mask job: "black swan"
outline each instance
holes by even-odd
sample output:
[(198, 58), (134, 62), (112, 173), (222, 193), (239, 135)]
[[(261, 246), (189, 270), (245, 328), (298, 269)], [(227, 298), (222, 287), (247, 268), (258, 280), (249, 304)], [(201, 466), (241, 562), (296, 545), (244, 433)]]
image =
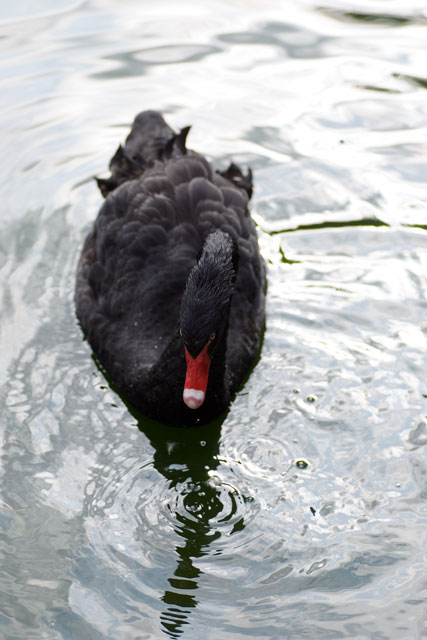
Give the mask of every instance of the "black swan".
[(245, 176), (234, 163), (225, 172), (214, 172), (204, 157), (186, 148), (187, 126), (176, 135), (158, 112), (147, 111), (137, 115), (124, 146), (120, 146), (110, 162), (111, 178), (97, 180), (105, 201), (84, 244), (78, 267), (75, 296), (78, 320), (99, 362), (117, 389), (136, 409), (156, 420), (182, 426), (208, 423), (224, 412), (253, 364), (259, 349), (264, 323), (265, 291), (265, 267), (259, 252), (255, 226), (248, 211), (248, 202), (252, 193), (251, 171)]

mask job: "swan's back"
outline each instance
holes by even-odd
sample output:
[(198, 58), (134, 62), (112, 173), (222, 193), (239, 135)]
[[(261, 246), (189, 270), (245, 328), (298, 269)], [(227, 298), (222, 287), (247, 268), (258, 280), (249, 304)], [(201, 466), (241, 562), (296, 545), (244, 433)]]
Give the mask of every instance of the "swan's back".
[[(186, 149), (185, 140), (188, 128), (176, 136), (157, 112), (144, 112), (137, 117), (124, 147), (117, 151), (110, 164), (111, 178), (99, 182), (101, 190), (106, 197), (93, 229), (86, 240), (79, 263), (76, 288), (77, 313), (83, 329), (98, 358), (119, 388), (125, 392), (131, 386), (140, 386), (138, 393), (144, 393), (144, 377), (155, 367), (178, 334), (181, 299), (189, 273), (195, 264), (206, 236), (217, 229), (227, 232), (239, 247), (239, 266), (230, 311), (226, 363), (231, 375), (232, 393), (239, 386), (256, 353), (264, 320), (264, 296), (265, 280), (264, 267), (259, 254), (254, 224), (248, 213), (247, 206), (252, 187), (250, 178), (233, 165), (223, 174), (215, 173), (205, 158)], [(171, 349), (170, 365), (181, 382), (185, 372), (185, 356)]]

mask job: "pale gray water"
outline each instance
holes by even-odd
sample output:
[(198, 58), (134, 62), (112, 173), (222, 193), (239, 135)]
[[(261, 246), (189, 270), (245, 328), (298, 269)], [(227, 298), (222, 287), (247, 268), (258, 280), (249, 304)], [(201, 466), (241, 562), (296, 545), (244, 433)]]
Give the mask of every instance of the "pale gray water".
[[(427, 379), (427, 103), (426, 98), (427, 12), (424, 1), (327, 0), (318, 5), (308, 1), (215, 0), (199, 2), (25, 0), (0, 6), (2, 123), (0, 242), (1, 315), (0, 636), (6, 640), (151, 640), (172, 637), (186, 640), (295, 639), (427, 639)], [(76, 261), (85, 236), (101, 202), (91, 176), (102, 173), (136, 113), (147, 108), (162, 110), (174, 128), (193, 124), (189, 144), (223, 167), (232, 159), (254, 169), (256, 188), (253, 207), (269, 277), (267, 329), (260, 361), (222, 425), (183, 432), (142, 421), (140, 425), (98, 372), (74, 318), (73, 290)]]

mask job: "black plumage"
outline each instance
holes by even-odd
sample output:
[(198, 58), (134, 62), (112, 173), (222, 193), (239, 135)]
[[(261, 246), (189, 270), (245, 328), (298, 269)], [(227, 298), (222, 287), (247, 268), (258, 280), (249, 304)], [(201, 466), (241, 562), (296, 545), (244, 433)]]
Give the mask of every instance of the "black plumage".
[[(264, 321), (265, 269), (259, 252), (255, 226), (248, 212), (248, 201), (252, 193), (251, 172), (245, 176), (234, 163), (225, 173), (214, 172), (206, 159), (186, 148), (187, 127), (176, 135), (157, 112), (147, 111), (138, 115), (124, 146), (120, 146), (110, 163), (111, 177), (97, 182), (106, 199), (84, 244), (78, 267), (75, 297), (78, 318), (96, 356), (117, 388), (131, 404), (150, 417), (176, 425), (204, 424), (224, 412), (253, 364), (259, 348)], [(210, 366), (205, 400), (199, 408), (191, 409), (183, 402), (183, 389), (186, 376), (186, 350), (194, 359), (206, 345)]]

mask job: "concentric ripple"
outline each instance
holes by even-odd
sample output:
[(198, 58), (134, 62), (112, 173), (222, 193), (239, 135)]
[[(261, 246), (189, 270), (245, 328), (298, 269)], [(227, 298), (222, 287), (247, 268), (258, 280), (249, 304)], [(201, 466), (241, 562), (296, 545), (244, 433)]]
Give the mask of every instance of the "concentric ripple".
[[(87, 566), (94, 562), (102, 563), (97, 570), (97, 575), (109, 574), (124, 599), (130, 587), (134, 598), (148, 598), (155, 611), (159, 602), (163, 602), (163, 611), (159, 618), (164, 628), (172, 637), (189, 616), (189, 611), (197, 605), (197, 589), (207, 570), (204, 559), (213, 556), (232, 559), (236, 550), (251, 544), (250, 540), (245, 540), (245, 528), (251, 526), (260, 510), (260, 503), (249, 493), (247, 479), (236, 476), (235, 464), (211, 455), (218, 445), (214, 437), (207, 443), (194, 432), (192, 438), (207, 455), (178, 463), (181, 442), (169, 442), (162, 451), (156, 451), (155, 456), (144, 464), (128, 449), (116, 450), (112, 461), (108, 462), (99, 478), (89, 483), (87, 506), (86, 531), (89, 545), (77, 570), (78, 581), (73, 585), (73, 607), (86, 617), (91, 614), (87, 605), (86, 581)], [(171, 539), (176, 541), (171, 548)]]

